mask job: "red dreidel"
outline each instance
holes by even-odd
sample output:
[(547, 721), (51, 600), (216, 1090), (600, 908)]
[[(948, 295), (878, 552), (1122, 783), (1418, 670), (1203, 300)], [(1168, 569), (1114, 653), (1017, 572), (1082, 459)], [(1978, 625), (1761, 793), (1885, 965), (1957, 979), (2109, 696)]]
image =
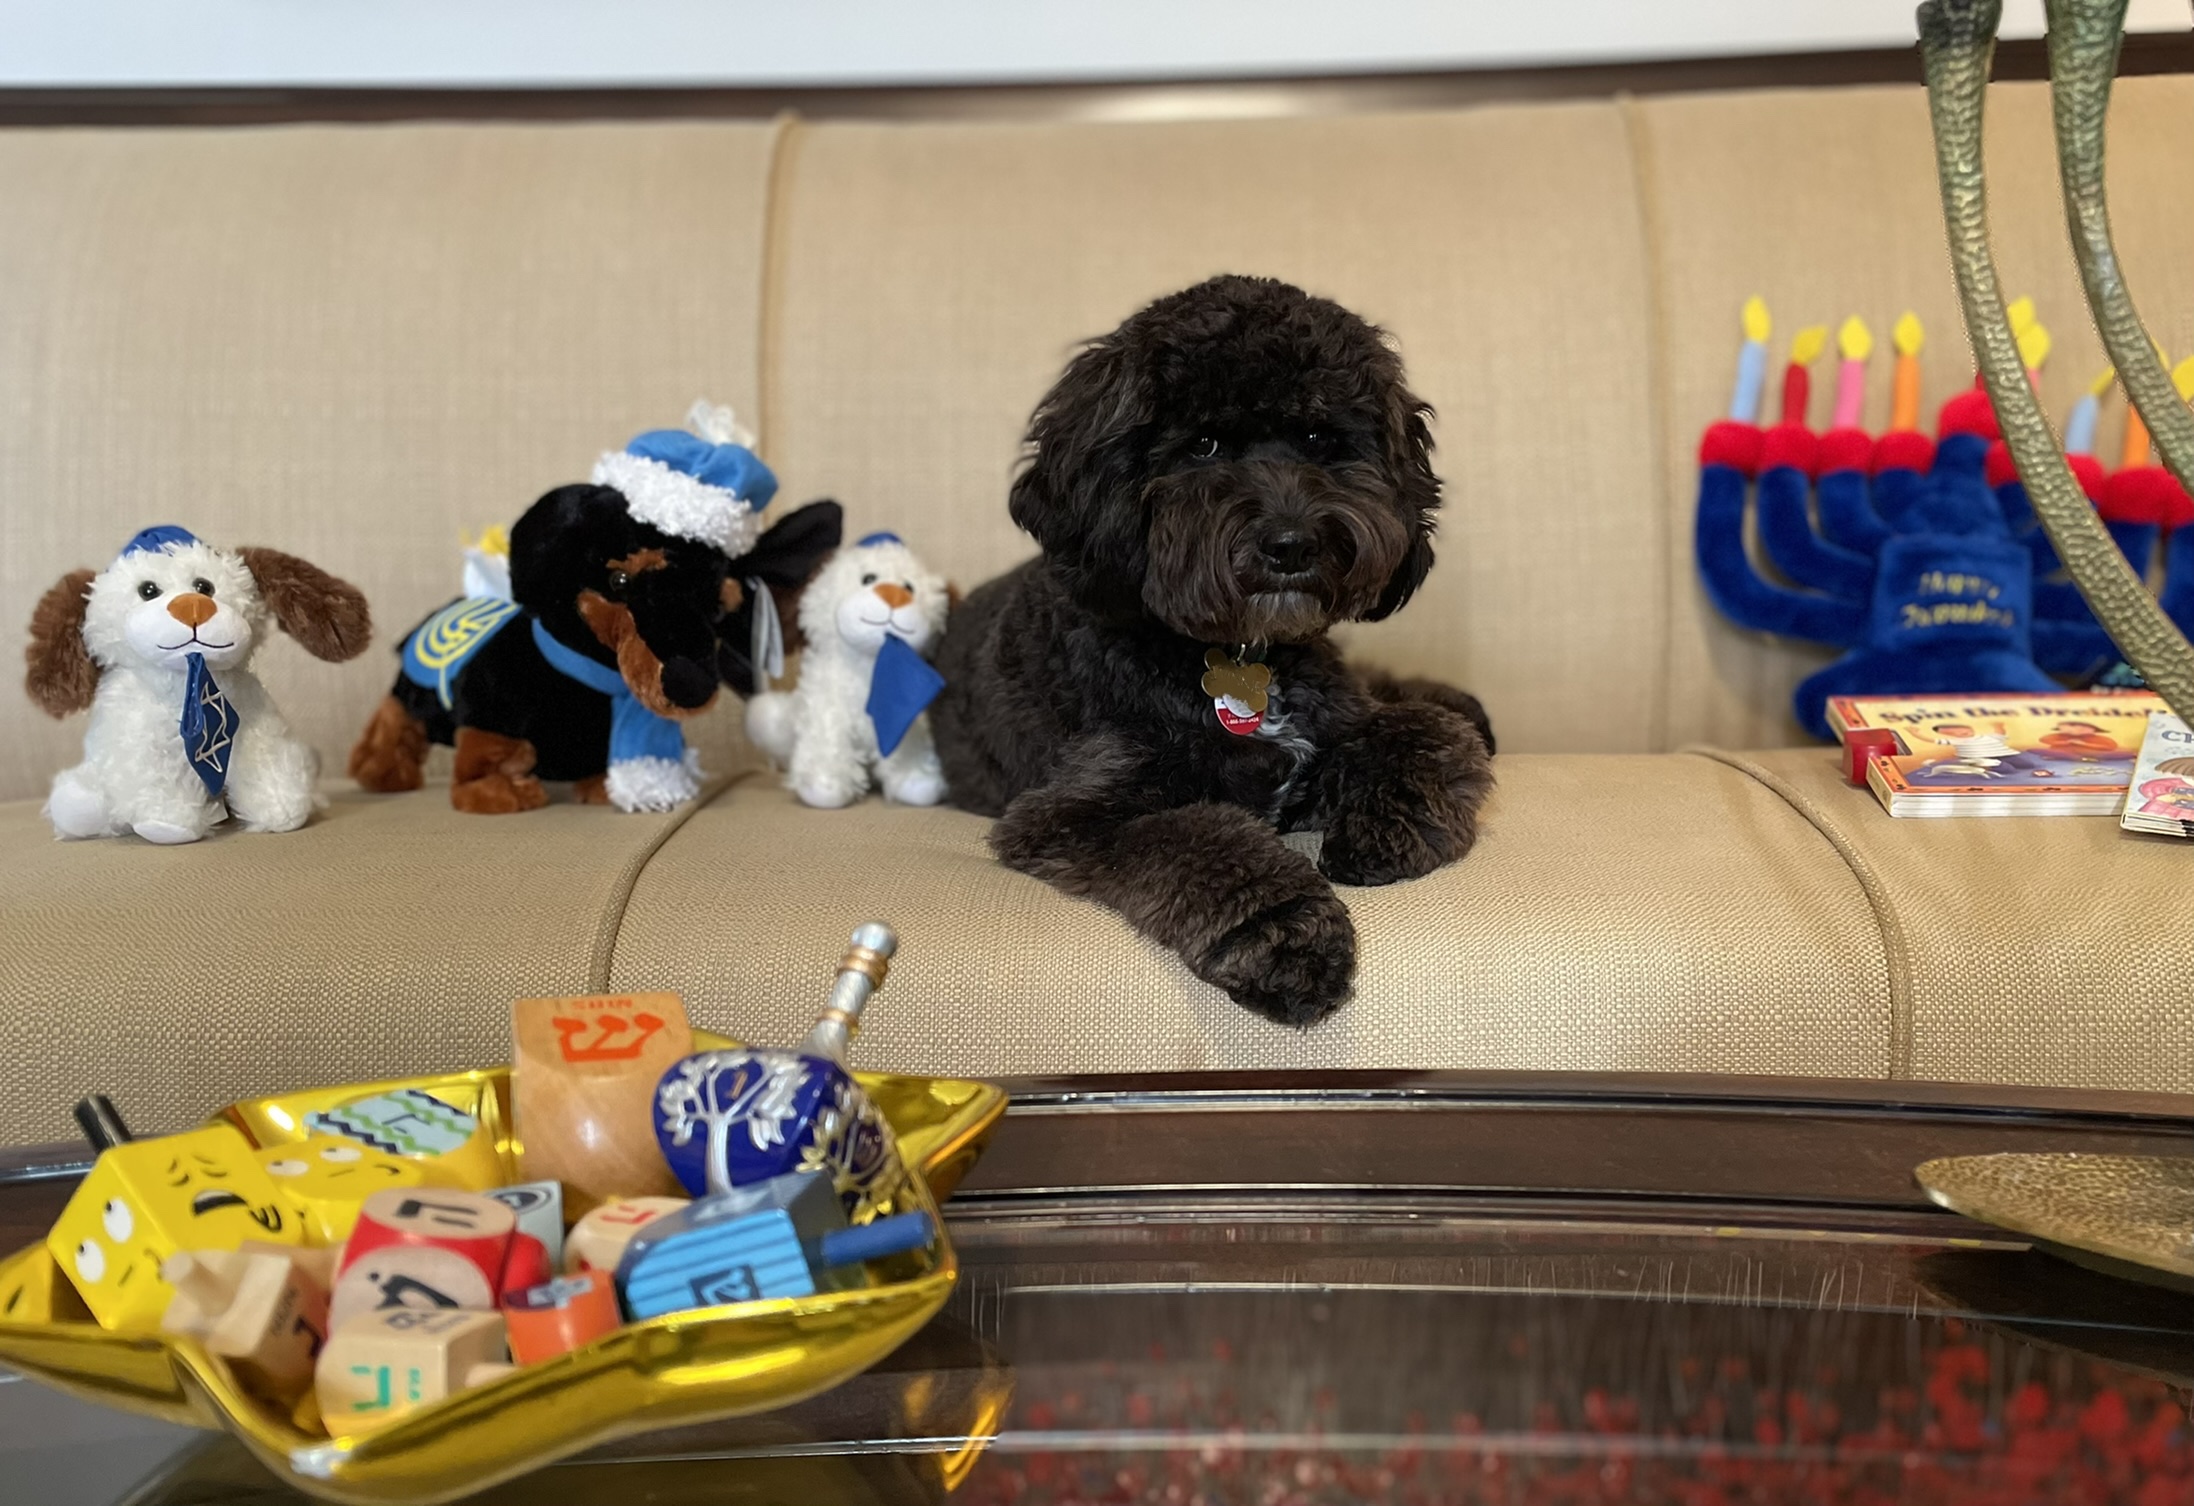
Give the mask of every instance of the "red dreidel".
[(557, 1278), (506, 1297), (502, 1307), (511, 1355), (519, 1364), (531, 1364), (569, 1352), (619, 1328), (622, 1318), (614, 1284), (608, 1272), (591, 1271)]
[(426, 1188), (385, 1190), (365, 1200), (339, 1266), (329, 1320), (338, 1331), (359, 1314), (394, 1308), (494, 1310), (516, 1224), (516, 1213), (491, 1197), (452, 1189)]
[(556, 1274), (547, 1250), (538, 1238), (521, 1231), (513, 1234), (497, 1289), (500, 1300), (551, 1281)]

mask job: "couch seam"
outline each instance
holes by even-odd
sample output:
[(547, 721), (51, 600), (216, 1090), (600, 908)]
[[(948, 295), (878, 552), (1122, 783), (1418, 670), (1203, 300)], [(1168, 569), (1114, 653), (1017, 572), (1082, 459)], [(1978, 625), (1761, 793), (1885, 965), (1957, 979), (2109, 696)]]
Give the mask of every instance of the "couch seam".
[(1670, 702), (1674, 655), (1674, 548), (1671, 525), (1674, 503), (1668, 488), (1670, 460), (1666, 423), (1669, 379), (1668, 330), (1658, 190), (1649, 147), (1650, 130), (1636, 97), (1626, 92), (1616, 95), (1615, 104), (1633, 176), (1634, 199), (1644, 263), (1650, 374), (1645, 386), (1653, 463), (1652, 488), (1656, 506), (1653, 533), (1659, 552), (1655, 577), (1658, 626), (1656, 689), (1648, 715), (1649, 749), (1658, 753), (1667, 749), (1670, 735)]
[(1739, 772), (1775, 794), (1800, 817), (1809, 823), (1845, 862), (1872, 910), (1881, 939), (1891, 1011), (1888, 1047), (1888, 1079), (1896, 1082), (1913, 1078), (1913, 963), (1909, 939), (1889, 897), (1886, 884), (1827, 814), (1797, 788), (1748, 758), (1713, 747), (1693, 744), (1678, 751), (1714, 761)]
[(605, 899), (590, 954), (586, 984), (587, 993), (607, 993), (626, 915), (639, 879), (662, 847), (697, 813), (739, 782), (745, 775), (736, 773), (708, 781), (696, 798), (672, 811), (654, 837), (626, 859)]
[(795, 112), (786, 111), (774, 117), (763, 196), (762, 259), (756, 327), (756, 411), (754, 428), (760, 453), (772, 453), (778, 412), (777, 371), (781, 333), (784, 272), (787, 253), (787, 210), (795, 164), (797, 143), (804, 131), (804, 123)]

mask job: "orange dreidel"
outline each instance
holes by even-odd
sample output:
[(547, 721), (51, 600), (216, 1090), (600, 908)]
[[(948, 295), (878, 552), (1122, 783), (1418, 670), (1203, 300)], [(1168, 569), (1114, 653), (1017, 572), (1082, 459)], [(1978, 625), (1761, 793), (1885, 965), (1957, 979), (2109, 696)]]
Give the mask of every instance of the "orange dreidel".
[(516, 1225), (516, 1214), (504, 1204), (485, 1195), (454, 1189), (428, 1187), (382, 1191), (366, 1199), (344, 1250), (333, 1292), (331, 1323), (339, 1331), (361, 1313), (396, 1308), (493, 1310)]
[(562, 1181), (569, 1214), (582, 1213), (610, 1197), (676, 1193), (681, 1189), (655, 1144), (654, 1097), (664, 1070), (693, 1051), (692, 1033), (682, 1001), (673, 993), (519, 999), (512, 1006), (513, 1063), (510, 1091), (524, 1174), (531, 1178)]
[(657, 1218), (686, 1207), (689, 1200), (680, 1197), (648, 1196), (606, 1203), (590, 1211), (572, 1228), (564, 1244), (564, 1267), (567, 1273), (591, 1269), (614, 1272), (634, 1232)]
[(333, 1436), (372, 1431), (418, 1407), (508, 1374), (504, 1321), (500, 1313), (457, 1310), (424, 1311), (401, 1309), (369, 1313), (339, 1325), (322, 1349), (315, 1372), (315, 1390), (323, 1423)]
[(289, 1405), (313, 1382), (314, 1362), (327, 1332), (328, 1294), (288, 1253), (262, 1244), (257, 1252), (185, 1251), (170, 1255), (160, 1269), (160, 1279), (176, 1291), (160, 1323), (164, 1332), (199, 1339), (210, 1353), (228, 1360), (243, 1385), (269, 1398)]
[(606, 1271), (590, 1271), (558, 1278), (506, 1297), (502, 1305), (511, 1355), (521, 1366), (549, 1359), (578, 1348), (617, 1329), (623, 1321), (612, 1276)]

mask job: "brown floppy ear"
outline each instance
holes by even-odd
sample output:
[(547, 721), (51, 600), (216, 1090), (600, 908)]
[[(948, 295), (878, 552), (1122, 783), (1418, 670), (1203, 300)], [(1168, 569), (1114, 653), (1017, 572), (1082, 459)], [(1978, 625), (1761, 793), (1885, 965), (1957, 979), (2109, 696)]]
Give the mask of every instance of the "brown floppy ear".
[(279, 626), (314, 656), (333, 663), (354, 658), (368, 646), (372, 628), (369, 608), (362, 591), (300, 558), (269, 548), (247, 547), (238, 551)]
[(58, 719), (90, 707), (101, 673), (84, 643), (82, 627), (95, 570), (82, 569), (66, 574), (41, 597), (31, 617), (25, 685), (29, 695), (44, 711)]
[(948, 613), (958, 611), (964, 599), (963, 593), (956, 583), (948, 581), (946, 587), (946, 594), (948, 606)]

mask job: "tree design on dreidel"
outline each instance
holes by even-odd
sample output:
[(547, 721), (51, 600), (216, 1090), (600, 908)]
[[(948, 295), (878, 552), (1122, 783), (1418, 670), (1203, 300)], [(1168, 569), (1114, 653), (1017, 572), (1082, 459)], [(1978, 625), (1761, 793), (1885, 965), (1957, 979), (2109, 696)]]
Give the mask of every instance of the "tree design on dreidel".
[(794, 1171), (827, 1171), (851, 1221), (859, 1224), (879, 1215), (898, 1188), (901, 1167), (887, 1123), (860, 1086), (835, 1062), (788, 1052), (735, 1049), (700, 1053), (675, 1063), (659, 1083), (655, 1126), (665, 1157), (680, 1182), (696, 1197), (722, 1193)]

